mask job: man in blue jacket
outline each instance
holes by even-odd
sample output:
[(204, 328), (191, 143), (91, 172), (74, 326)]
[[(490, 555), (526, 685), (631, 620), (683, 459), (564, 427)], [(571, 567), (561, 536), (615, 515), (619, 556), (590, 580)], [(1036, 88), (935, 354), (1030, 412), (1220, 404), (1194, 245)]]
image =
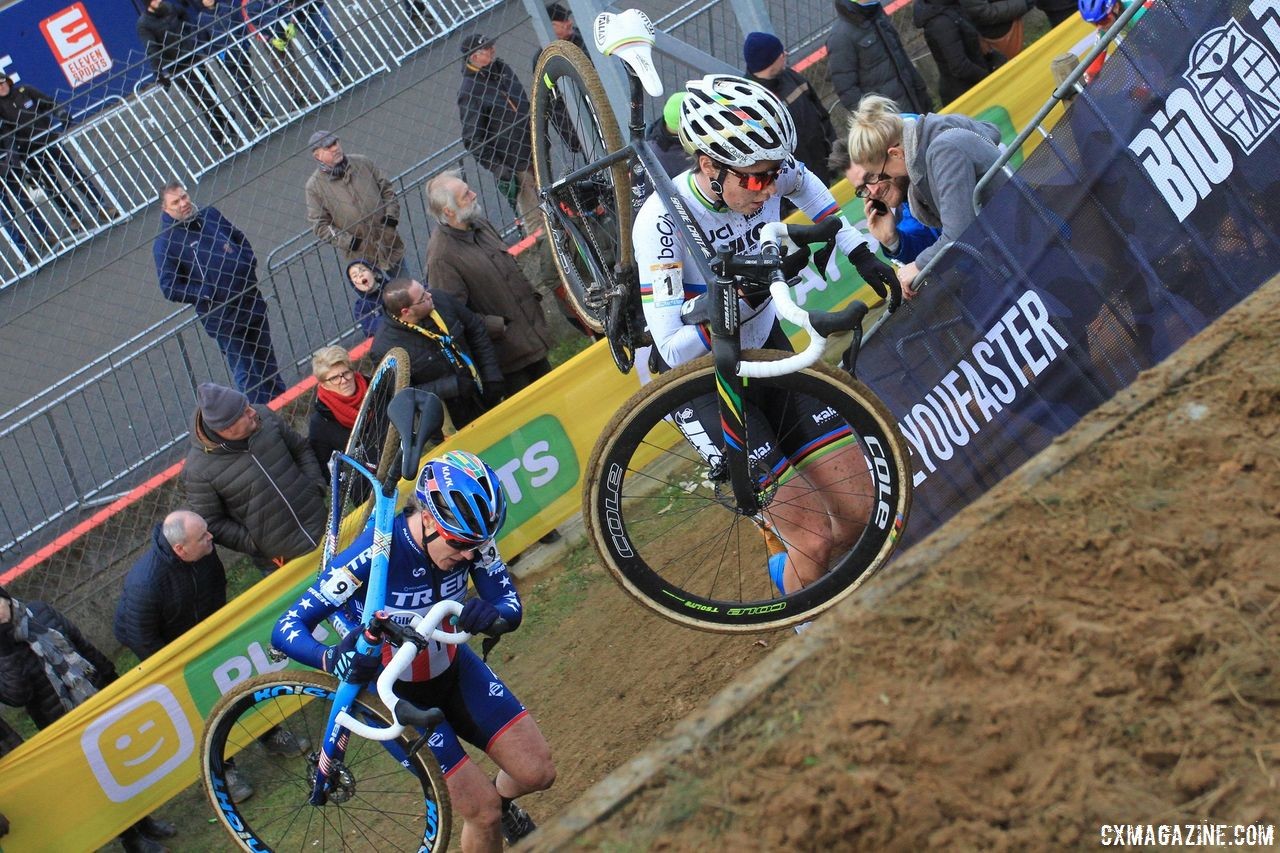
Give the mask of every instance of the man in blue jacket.
[(207, 333), (214, 339), (226, 358), (236, 385), (254, 403), (265, 403), (285, 390), (272, 348), (265, 303), (257, 287), (256, 256), (245, 235), (213, 207), (198, 209), (181, 183), (171, 182), (160, 190), (162, 229), (152, 246), (162, 293), (170, 301), (192, 304)]

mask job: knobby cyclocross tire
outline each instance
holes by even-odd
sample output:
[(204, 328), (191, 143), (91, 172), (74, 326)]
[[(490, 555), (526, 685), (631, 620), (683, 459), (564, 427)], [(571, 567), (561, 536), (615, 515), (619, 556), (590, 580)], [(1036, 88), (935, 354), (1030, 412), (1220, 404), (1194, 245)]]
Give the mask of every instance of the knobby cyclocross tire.
[[(709, 355), (671, 370), (644, 387), (621, 407), (596, 443), (587, 466), (583, 513), (588, 535), (609, 571), (628, 594), (659, 614), (685, 626), (722, 633), (751, 632), (784, 627), (804, 622), (848, 596), (885, 563), (897, 543), (911, 500), (911, 471), (907, 447), (890, 412), (866, 386), (824, 363), (774, 379), (747, 379), (743, 391), (745, 406), (799, 414), (779, 419), (785, 425), (772, 436), (783, 449), (797, 442), (826, 450), (809, 456), (799, 475), (781, 479), (787, 491), (763, 492), (764, 512), (754, 518), (738, 511), (730, 483), (676, 428), (676, 419), (688, 425), (695, 399), (705, 406), (708, 395), (716, 395), (715, 370)], [(787, 554), (808, 555), (827, 570), (817, 580), (784, 595), (769, 575), (769, 557), (784, 543), (765, 534), (756, 520), (793, 512), (807, 500), (825, 508), (813, 518), (845, 525), (850, 545), (819, 558), (816, 551), (789, 544)], [(853, 472), (838, 485), (814, 490), (814, 474), (829, 481), (838, 469)], [(724, 438), (719, 428), (700, 434), (692, 427), (695, 439), (722, 449)], [(790, 354), (773, 351), (748, 351), (743, 360), (773, 360)], [(821, 426), (822, 439), (799, 435), (802, 419)], [(747, 449), (760, 449), (748, 422)], [(770, 471), (756, 469), (757, 478), (766, 479)], [(861, 457), (846, 452), (855, 446)]]
[[(426, 747), (408, 758), (409, 768), (399, 762), (407, 756), (413, 730), (392, 741), (380, 743), (352, 735), (327, 804), (318, 808), (308, 803), (318, 753), (337, 683), (333, 677), (319, 672), (286, 670), (254, 677), (232, 688), (211, 710), (203, 733), (201, 770), (204, 787), (221, 825), (243, 850), (308, 851), (424, 850), (439, 853), (447, 850), (451, 827), (451, 807), (443, 777), (435, 758)], [(259, 739), (264, 731), (281, 728), (309, 742), (304, 754), (272, 755)], [(392, 719), (380, 700), (364, 692), (353, 705), (351, 715), (371, 725), (388, 726)], [(254, 789), (252, 795), (234, 804), (228, 792), (227, 759), (234, 758), (234, 771)]]
[[(410, 371), (409, 357), (403, 348), (395, 347), (390, 349), (373, 371), (366, 394), (359, 408), (344, 451), (348, 456), (360, 460), (382, 480), (398, 460), (401, 437), (387, 415), (388, 404), (397, 393), (408, 386)], [(344, 465), (339, 475), (338, 494), (340, 510), (335, 519), (340, 523), (352, 513), (356, 513), (355, 519), (345, 521), (345, 536), (338, 537), (332, 553), (339, 553), (362, 531), (372, 509), (371, 488), (367, 480), (348, 465)], [(328, 552), (329, 540), (320, 571), (326, 567), (332, 554)], [(323, 466), (330, 460), (320, 460)]]
[[(620, 282), (617, 269), (632, 264), (631, 236), (632, 216), (628, 167), (625, 161), (544, 196), (542, 213), (552, 256), (573, 308), (584, 324), (598, 333), (604, 332), (608, 309), (606, 294), (630, 286), (625, 280)], [(535, 67), (532, 103), (532, 134), (533, 166), (540, 195), (546, 193), (559, 176), (570, 173), (624, 147), (622, 138), (605, 92), (592, 63), (583, 51), (568, 41), (554, 41), (543, 50)], [(573, 127), (582, 150), (574, 153), (561, 131), (566, 124)]]

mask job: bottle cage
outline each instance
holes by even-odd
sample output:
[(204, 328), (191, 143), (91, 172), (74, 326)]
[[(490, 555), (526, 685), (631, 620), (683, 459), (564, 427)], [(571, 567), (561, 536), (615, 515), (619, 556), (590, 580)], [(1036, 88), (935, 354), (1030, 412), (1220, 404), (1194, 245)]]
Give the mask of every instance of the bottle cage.
[(650, 96), (659, 97), (663, 95), (663, 86), (652, 61), (652, 49), (655, 42), (655, 30), (647, 15), (638, 9), (630, 9), (618, 14), (602, 13), (595, 18), (594, 43), (603, 56), (616, 56), (624, 61), (640, 81)]

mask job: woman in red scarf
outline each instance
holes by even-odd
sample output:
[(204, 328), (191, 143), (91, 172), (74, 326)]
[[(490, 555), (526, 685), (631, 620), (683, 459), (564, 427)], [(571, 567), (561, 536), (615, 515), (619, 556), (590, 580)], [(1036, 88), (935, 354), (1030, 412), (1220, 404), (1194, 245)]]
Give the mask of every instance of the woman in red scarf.
[(349, 353), (343, 347), (327, 346), (315, 352), (312, 359), (313, 374), (317, 380), (317, 391), (309, 421), (308, 441), (321, 464), (327, 466), (334, 451), (343, 451), (360, 406), (368, 389), (368, 379), (354, 369)]

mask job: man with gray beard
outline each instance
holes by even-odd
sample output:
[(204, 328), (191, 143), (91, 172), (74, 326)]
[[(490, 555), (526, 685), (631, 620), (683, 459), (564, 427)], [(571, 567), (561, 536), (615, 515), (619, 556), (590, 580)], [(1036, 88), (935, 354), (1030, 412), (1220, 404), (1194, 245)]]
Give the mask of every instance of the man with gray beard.
[(475, 192), (454, 172), (446, 172), (432, 179), (427, 186), (429, 213), (440, 225), (431, 236), (427, 252), (427, 277), (432, 289), (447, 292), (465, 303), (470, 310), (484, 317), (487, 333), (494, 344), (507, 393), (511, 395), (551, 371), (547, 356), (553, 340), (540, 304), (541, 297), (522, 271), (491, 223), (485, 218)]

